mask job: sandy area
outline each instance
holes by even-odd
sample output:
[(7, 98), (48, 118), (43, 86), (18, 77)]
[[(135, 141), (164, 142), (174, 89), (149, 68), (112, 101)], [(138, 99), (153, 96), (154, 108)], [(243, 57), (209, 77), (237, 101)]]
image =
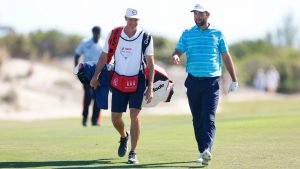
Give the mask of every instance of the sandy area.
[[(14, 59), (12, 60), (7, 60), (0, 68), (0, 120), (23, 120), (27, 121), (53, 118), (76, 117), (81, 117), (83, 91), (81, 84), (72, 73), (72, 65), (73, 61), (71, 59), (65, 60), (58, 64), (30, 63), (29, 61), (18, 59)], [(185, 70), (181, 67), (177, 67), (173, 66), (168, 68), (167, 67), (167, 72), (175, 83), (175, 93), (170, 103), (161, 103), (154, 108), (144, 108), (142, 112), (146, 114), (158, 114), (162, 115), (167, 114), (190, 114), (188, 103), (185, 94), (185, 88), (183, 85), (186, 75)], [(258, 92), (255, 90), (241, 87), (238, 91), (225, 96), (222, 96), (221, 101), (239, 101), (255, 99), (286, 99), (287, 96), (283, 95), (270, 95)], [(110, 113), (107, 109), (102, 115), (109, 115)], [(221, 107), (218, 111), (221, 112)]]
[[(0, 119), (10, 119), (27, 120), (62, 117), (79, 116), (81, 108), (82, 91), (80, 83), (77, 80), (72, 74), (72, 69), (55, 65), (48, 65), (41, 63), (36, 63), (32, 64), (28, 61), (17, 59), (7, 61), (1, 68), (0, 95), (1, 100), (0, 105)], [(13, 92), (15, 95), (14, 101), (4, 101), (3, 98), (13, 95)], [(32, 75), (27, 76), (27, 72), (32, 68)]]

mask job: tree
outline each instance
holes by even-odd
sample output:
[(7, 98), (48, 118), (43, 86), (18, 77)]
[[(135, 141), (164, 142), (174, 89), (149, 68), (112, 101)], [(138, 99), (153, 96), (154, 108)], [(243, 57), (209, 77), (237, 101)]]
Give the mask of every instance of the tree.
[(294, 18), (292, 14), (293, 13), (289, 13), (284, 17), (283, 21), (282, 26), (277, 29), (276, 34), (277, 38), (275, 38), (275, 44), (277, 44), (282, 47), (288, 47), (290, 48), (295, 47), (297, 42), (296, 42), (298, 30), (298, 28), (295, 22), (294, 23)]

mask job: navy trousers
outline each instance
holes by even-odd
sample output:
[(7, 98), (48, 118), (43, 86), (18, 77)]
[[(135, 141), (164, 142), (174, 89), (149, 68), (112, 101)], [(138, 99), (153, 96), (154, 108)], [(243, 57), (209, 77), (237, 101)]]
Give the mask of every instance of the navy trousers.
[(84, 93), (83, 108), (83, 112), (82, 114), (84, 119), (87, 119), (88, 117), (89, 106), (92, 100), (94, 100), (93, 107), (93, 111), (92, 118), (91, 120), (92, 124), (97, 124), (98, 122), (99, 115), (100, 109), (97, 104), (94, 92), (92, 88), (89, 84), (83, 84), (84, 89)]
[(219, 99), (219, 91), (220, 81), (219, 77), (195, 77), (189, 74), (185, 82), (185, 86), (187, 89), (187, 95), (191, 112), (193, 117), (193, 124), (195, 136), (198, 144), (198, 149), (200, 153), (207, 149), (211, 151), (214, 139), (216, 127), (215, 126), (215, 114), (217, 107)]

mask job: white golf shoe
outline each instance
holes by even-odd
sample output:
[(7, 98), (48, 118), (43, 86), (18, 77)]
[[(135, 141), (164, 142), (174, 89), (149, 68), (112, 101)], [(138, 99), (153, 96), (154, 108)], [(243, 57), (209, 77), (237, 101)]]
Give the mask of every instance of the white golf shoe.
[(202, 160), (202, 165), (208, 165), (212, 158), (212, 156), (210, 152), (208, 151), (210, 150), (205, 150), (201, 155), (203, 162)]
[(198, 158), (196, 160), (197, 163), (201, 163), (201, 165), (203, 161), (202, 154), (200, 154)]

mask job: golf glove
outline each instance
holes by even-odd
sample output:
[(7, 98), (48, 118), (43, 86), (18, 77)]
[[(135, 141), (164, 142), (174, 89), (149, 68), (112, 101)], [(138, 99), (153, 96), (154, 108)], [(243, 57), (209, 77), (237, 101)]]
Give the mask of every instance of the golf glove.
[(237, 90), (238, 86), (238, 82), (231, 82), (231, 84), (230, 84), (228, 92), (235, 92), (233, 91)]

